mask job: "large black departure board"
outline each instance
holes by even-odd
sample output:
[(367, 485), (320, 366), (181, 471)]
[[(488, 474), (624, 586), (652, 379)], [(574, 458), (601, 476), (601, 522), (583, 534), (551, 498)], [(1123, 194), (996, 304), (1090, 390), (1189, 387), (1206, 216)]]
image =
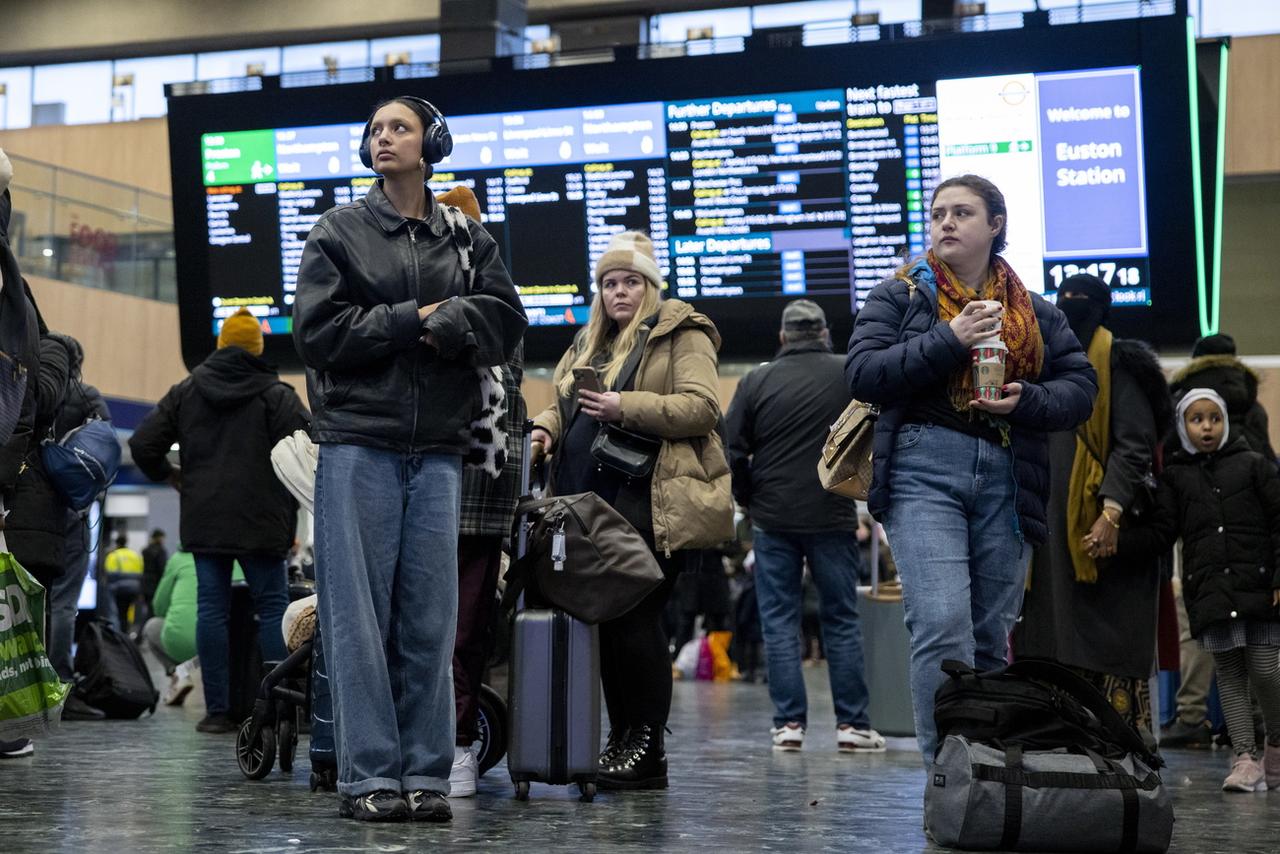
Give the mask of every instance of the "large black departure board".
[[(456, 146), (429, 181), (437, 194), (460, 184), (472, 189), (530, 316), (529, 347), (534, 356), (552, 356), (589, 314), (594, 264), (616, 232), (638, 228), (650, 234), (670, 295), (691, 301), (721, 324), (727, 352), (766, 355), (782, 304), (801, 295), (821, 302), (839, 330), (876, 284), (928, 248), (928, 201), (939, 180), (967, 171), (987, 176), (1003, 189), (1010, 209), (1007, 258), (1028, 286), (1049, 296), (1073, 272), (1092, 271), (1110, 285), (1122, 326), (1178, 315), (1188, 307), (1187, 281), (1167, 261), (1188, 258), (1189, 224), (1171, 218), (1190, 204), (1189, 164), (1183, 154), (1150, 143), (1188, 138), (1186, 107), (1148, 79), (1178, 66), (1172, 27), (1160, 21), (1048, 28), (1053, 50), (1030, 51), (1043, 34), (1031, 31), (954, 37), (917, 63), (866, 62), (909, 45), (859, 45), (764, 52), (757, 56), (617, 62), (596, 69), (553, 69), (489, 75), (481, 98), (462, 97), (474, 79), (460, 76), (174, 100), (171, 109), (175, 204), (201, 203), (178, 217), (184, 330), (201, 310), (202, 336), (212, 340), (224, 318), (246, 306), (259, 317), (277, 355), (286, 359), (298, 265), (307, 233), (324, 211), (360, 198), (377, 178), (357, 158), (369, 105), (399, 91), (427, 96), (446, 113)], [(1004, 51), (957, 50), (964, 45), (1004, 45)], [(773, 75), (759, 66), (778, 61)]]

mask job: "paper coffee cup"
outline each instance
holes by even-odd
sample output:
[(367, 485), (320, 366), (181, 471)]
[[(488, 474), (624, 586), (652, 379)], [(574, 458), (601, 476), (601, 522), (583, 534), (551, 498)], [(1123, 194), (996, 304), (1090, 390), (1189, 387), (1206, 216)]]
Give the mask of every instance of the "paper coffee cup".
[(971, 349), (971, 356), (975, 399), (994, 401), (1001, 399), (1004, 382), (1005, 366), (1009, 349), (1000, 339), (989, 339), (977, 343)]
[(1003, 329), (1003, 305), (997, 300), (984, 300), (979, 303), (986, 308), (993, 308), (998, 312), (997, 317), (997, 334)]

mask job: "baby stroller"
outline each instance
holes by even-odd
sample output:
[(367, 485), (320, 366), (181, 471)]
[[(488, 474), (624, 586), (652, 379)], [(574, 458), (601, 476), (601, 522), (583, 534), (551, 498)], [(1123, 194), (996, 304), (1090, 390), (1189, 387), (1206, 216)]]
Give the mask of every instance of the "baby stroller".
[[(292, 773), (303, 720), (310, 721), (311, 791), (334, 791), (337, 781), (337, 767), (334, 743), (332, 706), (324, 663), (324, 652), (317, 622), (313, 637), (301, 642), (285, 660), (275, 665), (262, 680), (251, 714), (240, 726), (236, 742), (236, 759), (241, 772), (249, 779), (262, 779), (270, 773), (278, 759), (282, 772)], [(487, 685), (482, 685), (478, 705), (478, 740), (477, 759), (480, 776), (494, 767), (506, 753), (507, 741), (506, 704), (500, 695)]]

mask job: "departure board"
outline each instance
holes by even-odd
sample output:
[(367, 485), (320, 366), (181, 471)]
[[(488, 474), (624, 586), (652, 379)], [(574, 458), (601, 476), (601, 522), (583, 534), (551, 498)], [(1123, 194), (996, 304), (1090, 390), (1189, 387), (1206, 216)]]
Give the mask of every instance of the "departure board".
[[(1067, 276), (1086, 270), (1106, 280), (1118, 305), (1151, 305), (1139, 73), (1135, 66), (1069, 72), (1022, 73), (983, 77), (849, 82), (834, 88), (449, 117), (456, 147), (429, 181), (435, 194), (462, 184), (473, 191), (535, 327), (584, 324), (592, 297), (592, 269), (614, 234), (630, 228), (649, 232), (670, 294), (695, 302), (787, 297), (844, 297), (856, 308), (876, 284), (928, 249), (928, 200), (944, 177), (972, 171), (990, 178), (1005, 192), (1009, 208), (1009, 247), (1004, 254), (1029, 287), (1051, 295)], [(357, 158), (363, 122), (206, 133), (201, 138), (213, 327), (244, 305), (260, 317), (267, 333), (289, 333), (300, 257), (308, 233), (325, 210), (360, 199), (377, 179)]]

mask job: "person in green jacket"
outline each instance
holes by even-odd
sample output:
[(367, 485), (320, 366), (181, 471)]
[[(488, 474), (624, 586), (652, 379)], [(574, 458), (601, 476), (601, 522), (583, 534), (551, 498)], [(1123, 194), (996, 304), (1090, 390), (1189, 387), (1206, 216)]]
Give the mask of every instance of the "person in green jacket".
[(180, 705), (193, 687), (192, 677), (196, 662), (197, 579), (194, 557), (190, 552), (179, 550), (168, 560), (153, 599), (153, 615), (143, 627), (143, 635), (152, 651), (164, 667), (171, 680), (163, 701), (168, 705)]

